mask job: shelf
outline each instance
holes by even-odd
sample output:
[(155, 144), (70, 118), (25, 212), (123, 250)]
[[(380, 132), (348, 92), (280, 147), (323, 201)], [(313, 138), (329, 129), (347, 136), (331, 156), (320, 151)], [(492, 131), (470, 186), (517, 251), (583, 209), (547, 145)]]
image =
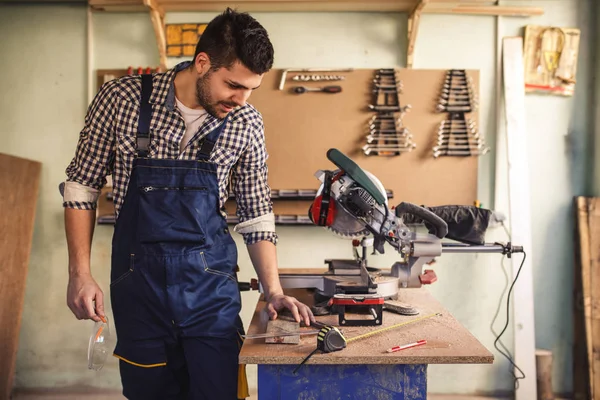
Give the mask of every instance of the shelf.
[[(258, 12), (313, 12), (336, 11), (405, 12), (413, 12), (421, 2), (420, 0), (282, 0), (240, 0), (233, 2), (222, 0), (155, 0), (156, 6), (163, 12), (196, 12), (200, 11), (211, 12), (223, 11), (227, 6), (235, 7), (241, 11)], [(491, 15), (524, 16), (539, 15), (543, 14), (543, 9), (536, 7), (511, 7), (495, 6), (495, 1), (482, 0), (459, 1), (455, 0), (430, 0), (427, 5), (422, 11), (426, 13), (441, 13)], [(141, 11), (147, 10), (143, 0), (89, 0), (89, 5), (96, 11), (118, 12)]]

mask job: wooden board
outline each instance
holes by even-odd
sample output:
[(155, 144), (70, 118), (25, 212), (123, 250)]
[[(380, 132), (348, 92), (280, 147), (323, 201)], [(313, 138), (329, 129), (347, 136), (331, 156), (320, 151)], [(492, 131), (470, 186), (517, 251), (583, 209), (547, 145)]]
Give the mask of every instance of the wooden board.
[(593, 398), (593, 382), (590, 378), (590, 366), (593, 365), (592, 349), (587, 347), (591, 341), (591, 318), (590, 273), (590, 251), (588, 205), (588, 197), (575, 197), (573, 204), (573, 214), (575, 222), (574, 239), (575, 258), (573, 304), (574, 333), (573, 352), (573, 400), (584, 400)]
[[(574, 386), (576, 398), (595, 398), (600, 390), (600, 296), (595, 289), (600, 281), (600, 256), (599, 252), (600, 244), (600, 198), (591, 198), (579, 197), (575, 199), (576, 221), (576, 267), (577, 271), (575, 275), (576, 293), (576, 304), (580, 306), (575, 311), (576, 317), (574, 349), (574, 359), (582, 364), (576, 365), (574, 371), (578, 371), (580, 376), (574, 378)], [(587, 370), (582, 370), (586, 364)]]
[[(515, 332), (514, 361), (527, 378), (519, 381), (516, 391), (516, 400), (528, 400), (537, 398), (535, 352), (535, 331), (533, 282), (531, 211), (529, 172), (527, 153), (527, 139), (524, 84), (523, 42), (521, 37), (504, 37), (503, 42), (503, 73), (507, 144), (509, 197), (509, 217), (512, 243), (522, 246), (528, 257), (516, 256), (511, 258), (513, 280), (519, 273), (519, 277), (515, 287), (513, 307)], [(516, 377), (522, 372), (515, 370)]]
[[(277, 334), (291, 332), (297, 332), (299, 329), (299, 323), (295, 322), (291, 318), (287, 319), (285, 315), (274, 320), (268, 320), (266, 328), (266, 333)], [(299, 335), (294, 336), (280, 336), (265, 338), (265, 343), (295, 344), (298, 344), (300, 339)]]
[(532, 25), (526, 25), (525, 30), (524, 46), (525, 72), (525, 92), (553, 94), (565, 96), (570, 96), (574, 94), (580, 38), (580, 29)]
[[(403, 116), (403, 124), (412, 134), (417, 147), (413, 152), (394, 157), (365, 156), (360, 149), (365, 144), (367, 121), (375, 114), (367, 109), (371, 99), (371, 82), (374, 76), (374, 70), (363, 69), (341, 74), (347, 78), (343, 81), (333, 83), (342, 86), (343, 92), (339, 94), (309, 93), (298, 95), (291, 93), (291, 88), (299, 83), (292, 80), (294, 73), (288, 73), (284, 91), (277, 90), (282, 71), (274, 70), (266, 74), (260, 89), (254, 92), (249, 100), (263, 115), (267, 147), (269, 154), (269, 183), (272, 189), (317, 189), (321, 183), (313, 176), (320, 169), (333, 169), (337, 168), (326, 157), (327, 150), (335, 147), (351, 158), (364, 169), (374, 174), (393, 195), (390, 204), (395, 204), (405, 201), (432, 206), (450, 204), (473, 204), (477, 194), (477, 157), (441, 157), (434, 160), (432, 153), (438, 126), (449, 114), (435, 112), (438, 97), (445, 77), (446, 70), (426, 70), (398, 69), (398, 75), (404, 87), (400, 95), (401, 105), (410, 105), (411, 109)], [(310, 201), (274, 201), (275, 214), (306, 215)], [(476, 92), (478, 85), (478, 71), (468, 70)], [(476, 109), (469, 117), (479, 126), (478, 115)], [(235, 210), (235, 202), (229, 202), (227, 209), (230, 214)], [(313, 87), (324, 86), (321, 82), (304, 84)]]
[(41, 167), (41, 163), (0, 153), (0, 211), (0, 260), (0, 322), (0, 398), (9, 399), (14, 377), (22, 310), (24, 301), (24, 293), (32, 241)]
[[(476, 364), (493, 363), (494, 356), (471, 334), (424, 288), (401, 290), (399, 300), (411, 304), (419, 309), (421, 315), (413, 316), (403, 316), (385, 311), (383, 318), (383, 325), (379, 327), (342, 327), (346, 339), (377, 329), (435, 313), (443, 314), (430, 318), (349, 343), (346, 349), (334, 353), (316, 354), (307, 362), (311, 364), (455, 364), (470, 363)], [(316, 346), (316, 338), (312, 336), (302, 336), (299, 345), (265, 344), (263, 339), (245, 340), (239, 358), (241, 364), (299, 364)], [(248, 334), (264, 333), (268, 317), (264, 309), (265, 303), (261, 297), (258, 302), (250, 325), (247, 330)], [(413, 342), (424, 338), (428, 341), (426, 345), (388, 354), (386, 350), (394, 346)], [(295, 289), (285, 291), (308, 304), (312, 304), (312, 298), (306, 289)], [(319, 322), (337, 325), (337, 315), (316, 317)], [(310, 330), (314, 328), (300, 328)]]

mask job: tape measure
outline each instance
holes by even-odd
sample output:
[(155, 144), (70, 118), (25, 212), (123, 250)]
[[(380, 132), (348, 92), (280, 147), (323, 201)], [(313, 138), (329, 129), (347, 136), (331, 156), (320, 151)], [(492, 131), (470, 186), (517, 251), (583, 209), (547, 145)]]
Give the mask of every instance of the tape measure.
[(346, 347), (347, 341), (343, 335), (338, 328), (331, 326), (326, 326), (321, 329), (317, 335), (317, 350), (321, 350), (323, 353), (327, 353), (341, 350)]
[(313, 355), (318, 351), (322, 351), (324, 353), (328, 353), (342, 350), (347, 347), (347, 343), (368, 337), (376, 334), (420, 321), (436, 316), (441, 316), (441, 313), (435, 313), (410, 320), (379, 329), (348, 339), (346, 339), (342, 333), (337, 327), (325, 325), (318, 323), (314, 323), (311, 325), (322, 327), (317, 335), (317, 348), (310, 353), (296, 368), (293, 372), (294, 375), (308, 360)]

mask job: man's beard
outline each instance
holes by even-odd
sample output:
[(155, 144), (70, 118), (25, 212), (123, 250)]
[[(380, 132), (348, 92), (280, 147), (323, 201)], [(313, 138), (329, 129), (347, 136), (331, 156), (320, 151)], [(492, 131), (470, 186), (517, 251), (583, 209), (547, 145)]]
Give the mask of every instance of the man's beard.
[(212, 74), (212, 71), (208, 71), (204, 76), (197, 78), (196, 89), (196, 97), (197, 103), (207, 111), (207, 113), (216, 118), (219, 119), (225, 118), (226, 114), (222, 112), (217, 111), (216, 105), (223, 104), (229, 107), (234, 107), (237, 105), (226, 102), (215, 102), (212, 98), (210, 94), (209, 83), (209, 78)]

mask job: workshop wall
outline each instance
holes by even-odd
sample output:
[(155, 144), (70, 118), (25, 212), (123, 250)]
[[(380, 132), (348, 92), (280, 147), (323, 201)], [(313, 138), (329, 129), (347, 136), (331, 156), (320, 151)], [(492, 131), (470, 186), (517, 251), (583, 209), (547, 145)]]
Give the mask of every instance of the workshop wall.
[[(4, 69), (0, 79), (4, 92), (0, 102), (4, 114), (0, 121), (1, 151), (41, 161), (43, 175), (25, 303), (17, 369), (17, 387), (50, 387), (81, 386), (120, 388), (116, 362), (112, 357), (101, 373), (92, 373), (85, 368), (89, 321), (77, 322), (66, 306), (67, 261), (61, 203), (56, 187), (64, 177), (64, 169), (72, 156), (87, 104), (85, 51), (86, 9), (79, 6), (4, 6), (0, 13), (0, 46)], [(530, 254), (534, 266), (537, 346), (555, 352), (554, 382), (557, 393), (571, 391), (572, 196), (586, 193), (591, 162), (591, 100), (584, 90), (591, 85), (590, 14), (591, 0), (531, 1), (546, 10), (544, 16), (527, 19), (439, 15), (423, 15), (416, 47), (414, 68), (463, 68), (480, 70), (480, 127), (488, 144), (495, 148), (497, 125), (502, 123), (497, 114), (497, 37), (519, 35), (524, 24), (543, 24), (581, 28), (583, 34), (575, 98), (528, 95), (526, 101), (532, 203), (533, 245)], [(406, 14), (386, 13), (255, 13), (255, 17), (266, 26), (275, 45), (275, 67), (346, 67), (369, 68), (404, 66), (406, 49)], [(502, 392), (512, 388), (508, 362), (492, 349), (495, 336), (489, 328), (507, 281), (500, 265), (500, 255), (443, 255), (434, 266), (439, 279), (430, 291), (497, 357), (493, 365), (429, 366), (429, 391), (449, 393)], [(152, 27), (146, 14), (93, 14), (93, 69), (156, 65), (158, 59)], [(278, 227), (280, 267), (321, 267), (325, 258), (352, 257), (350, 244), (317, 227)], [(489, 153), (479, 161), (479, 201), (507, 214), (505, 185), (501, 178), (507, 173), (503, 158)], [(92, 255), (93, 274), (108, 295), (111, 226), (97, 226)], [(168, 13), (167, 23), (210, 21), (214, 14), (200, 13)], [(255, 276), (240, 237), (236, 235), (243, 281)], [(258, 294), (244, 293), (243, 320), (247, 325)], [(395, 261), (393, 252), (369, 258), (372, 266), (389, 267)], [(491, 230), (487, 240), (507, 240), (503, 228)], [(512, 324), (503, 340), (512, 349)], [(505, 319), (503, 314), (493, 327), (499, 333)], [(180, 60), (169, 59), (170, 67)], [(250, 368), (252, 385), (255, 368)], [(512, 1), (505, 5), (528, 3)]]

